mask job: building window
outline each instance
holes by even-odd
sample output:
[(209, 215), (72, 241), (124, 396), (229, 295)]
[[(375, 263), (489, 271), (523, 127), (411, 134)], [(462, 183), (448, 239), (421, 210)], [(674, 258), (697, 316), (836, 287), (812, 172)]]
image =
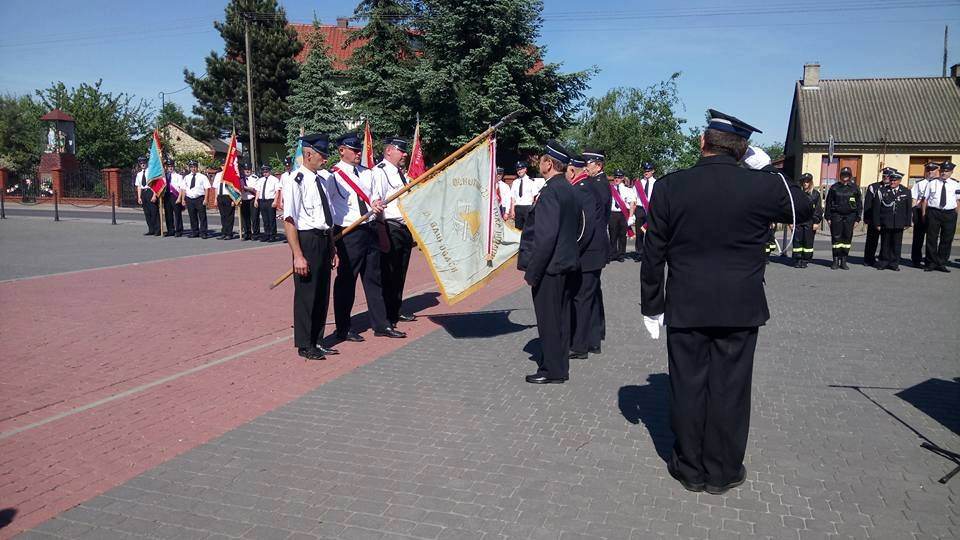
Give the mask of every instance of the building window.
[(834, 156), (832, 162), (827, 155), (822, 155), (821, 166), (821, 185), (825, 186), (829, 186), (835, 183), (839, 177), (839, 171), (843, 168), (848, 166), (851, 170), (853, 175), (853, 183), (860, 186), (860, 173), (862, 156)]
[(921, 179), (925, 176), (925, 165), (929, 162), (936, 162), (941, 163), (949, 160), (949, 156), (911, 156), (909, 162), (908, 181), (908, 185), (911, 186), (917, 181)]

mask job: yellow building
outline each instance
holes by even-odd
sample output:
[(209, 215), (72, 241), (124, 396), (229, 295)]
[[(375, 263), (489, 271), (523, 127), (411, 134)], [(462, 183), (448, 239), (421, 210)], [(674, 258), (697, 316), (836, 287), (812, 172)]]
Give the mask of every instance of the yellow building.
[(960, 164), (960, 65), (953, 65), (949, 77), (924, 77), (869, 79), (820, 79), (820, 64), (806, 64), (804, 68), (804, 76), (796, 85), (786, 140), (784, 170), (795, 178), (804, 173), (813, 174), (815, 186), (828, 186), (835, 182), (841, 167), (851, 167), (856, 183), (862, 188), (879, 179), (880, 170), (890, 166), (908, 175), (910, 185), (923, 175), (923, 165), (929, 161), (950, 161)]

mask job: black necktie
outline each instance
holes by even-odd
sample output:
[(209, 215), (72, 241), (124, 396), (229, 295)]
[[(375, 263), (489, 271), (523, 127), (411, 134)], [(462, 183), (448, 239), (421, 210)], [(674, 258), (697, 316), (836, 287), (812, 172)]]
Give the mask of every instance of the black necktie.
[(265, 196), (266, 190), (265, 190), (267, 182), (268, 177), (264, 177), (261, 185), (260, 194), (260, 199), (265, 201), (266, 197)]
[(947, 192), (946, 187), (946, 180), (941, 180), (942, 184), (940, 195), (940, 209), (946, 209)]
[(517, 180), (520, 182), (519, 189), (519, 198), (522, 198), (523, 194), (523, 182), (522, 177)]
[(649, 180), (645, 180), (644, 183), (644, 193), (648, 201), (649, 201), (650, 192), (648, 191), (650, 183)]
[(398, 172), (402, 182), (405, 186), (407, 184), (407, 180), (403, 172), (403, 171), (398, 168)]
[[(368, 211), (368, 207), (359, 193), (356, 194), (359, 208), (360, 215), (366, 215)], [(355, 169), (351, 167), (347, 169), (351, 173), (355, 173)]]
[(331, 212), (328, 200), (320, 180), (320, 176), (318, 174), (315, 178), (317, 187), (321, 200), (322, 207), (325, 215), (325, 223), (329, 229), (332, 225), (333, 221)]
[(191, 179), (190, 188), (193, 189), (195, 188), (196, 181), (195, 177), (195, 173), (194, 173), (192, 174), (191, 175)]
[(223, 185), (223, 181), (221, 178), (219, 189), (219, 195), (223, 196), (223, 189), (224, 183)]

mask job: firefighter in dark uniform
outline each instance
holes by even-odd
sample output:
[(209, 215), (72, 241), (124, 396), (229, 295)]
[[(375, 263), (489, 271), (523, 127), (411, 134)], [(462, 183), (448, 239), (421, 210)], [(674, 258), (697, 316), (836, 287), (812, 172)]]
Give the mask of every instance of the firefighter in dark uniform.
[(582, 156), (571, 156), (568, 172), (568, 178), (575, 189), (575, 194), (584, 216), (579, 242), (579, 252), (580, 270), (572, 292), (573, 324), (570, 352), (570, 359), (586, 359), (589, 353), (597, 354), (601, 352), (601, 326), (596, 314), (599, 309), (596, 305), (599, 295), (597, 290), (600, 285), (600, 274), (607, 261), (607, 254), (609, 243), (605, 227), (600, 227), (603, 217), (607, 214), (605, 206), (591, 186), (589, 175), (583, 171), (587, 160)]
[[(601, 202), (604, 210), (597, 214), (598, 232), (607, 243), (607, 247), (604, 253), (605, 260), (604, 265), (609, 261), (611, 251), (608, 232), (609, 212), (612, 202), (612, 194), (609, 187), (609, 180), (604, 171), (605, 161), (605, 153), (602, 149), (588, 147), (581, 153), (586, 161), (585, 171), (589, 176), (585, 182)], [(591, 324), (596, 326), (600, 334), (601, 340), (605, 339), (605, 313), (601, 282), (601, 271), (596, 271), (596, 299), (594, 306), (594, 314), (591, 319)], [(595, 352), (599, 353), (601, 348), (597, 347)]]
[(846, 259), (851, 248), (854, 226), (859, 220), (863, 208), (861, 195), (858, 187), (851, 182), (852, 172), (848, 166), (841, 169), (839, 182), (831, 186), (827, 193), (824, 216), (830, 224), (833, 256), (832, 269), (849, 270)]
[(866, 234), (864, 250), (863, 263), (866, 266), (876, 266), (876, 262), (877, 250), (879, 246), (880, 236), (879, 228), (875, 226), (873, 219), (874, 215), (874, 208), (880, 188), (889, 184), (891, 174), (895, 172), (894, 168), (886, 167), (881, 172), (881, 180), (870, 184), (865, 191), (863, 202), (863, 221), (866, 226)]
[(581, 228), (582, 213), (575, 194), (575, 189), (564, 175), (569, 161), (569, 152), (553, 140), (547, 142), (539, 162), (539, 170), (547, 181), (529, 211), (521, 237), (517, 268), (524, 271), (524, 279), (531, 287), (541, 349), (537, 373), (526, 376), (526, 382), (534, 384), (553, 384), (566, 382), (569, 375), (569, 361), (572, 278), (579, 268), (578, 238)]
[[(688, 490), (720, 494), (743, 483), (747, 475), (743, 463), (749, 426), (752, 367), (759, 328), (770, 318), (763, 287), (764, 265), (762, 251), (770, 222), (791, 223), (794, 219), (792, 207), (796, 208), (795, 222), (807, 222), (813, 214), (806, 193), (777, 174), (740, 167), (751, 133), (760, 131), (733, 117), (710, 109), (710, 121), (701, 139), (702, 157), (694, 167), (664, 176), (658, 181), (656, 199), (650, 211), (641, 270), (641, 305), (644, 325), (653, 338), (659, 337), (661, 323), (666, 325), (670, 388), (671, 423), (676, 440), (667, 471)], [(669, 261), (669, 280), (665, 279), (664, 265)]]
[(901, 185), (903, 174), (895, 171), (890, 171), (888, 184), (882, 185), (874, 195), (874, 204), (872, 210), (871, 226), (880, 233), (880, 258), (875, 267), (879, 270), (887, 269), (898, 271), (904, 229), (910, 227), (912, 223), (912, 197), (909, 189)]
[(803, 222), (797, 222), (795, 227), (792, 246), (795, 268), (806, 268), (813, 257), (815, 237), (823, 217), (823, 211), (820, 193), (813, 189), (813, 176), (809, 173), (804, 173), (800, 178), (801, 187), (807, 195), (812, 212), (811, 220)]

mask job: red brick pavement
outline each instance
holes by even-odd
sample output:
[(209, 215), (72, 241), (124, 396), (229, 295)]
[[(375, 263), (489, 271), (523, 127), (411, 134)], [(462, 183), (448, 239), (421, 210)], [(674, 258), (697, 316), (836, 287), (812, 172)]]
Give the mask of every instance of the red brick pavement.
[[(372, 338), (361, 344), (340, 344), (341, 354), (321, 363), (304, 363), (294, 353), (291, 336), (291, 283), (271, 292), (265, 285), (283, 269), (289, 256), (285, 245), (130, 265), (0, 284), (0, 374), (0, 508), (16, 508), (15, 522), (0, 531), (0, 539), (28, 529), (163, 462), (298, 397), (324, 383), (380, 357), (437, 328), (426, 316), (403, 327), (410, 337), (404, 341)], [(470, 312), (522, 286), (520, 274), (507, 270), (474, 296), (451, 308), (441, 304), (421, 310), (421, 314)], [(406, 290), (413, 304), (435, 298), (435, 286), (421, 255), (414, 255)], [(228, 275), (232, 282), (230, 287), (216, 285)], [(358, 293), (358, 311), (365, 310), (362, 293)], [(214, 321), (230, 318), (235, 324), (221, 325)]]

